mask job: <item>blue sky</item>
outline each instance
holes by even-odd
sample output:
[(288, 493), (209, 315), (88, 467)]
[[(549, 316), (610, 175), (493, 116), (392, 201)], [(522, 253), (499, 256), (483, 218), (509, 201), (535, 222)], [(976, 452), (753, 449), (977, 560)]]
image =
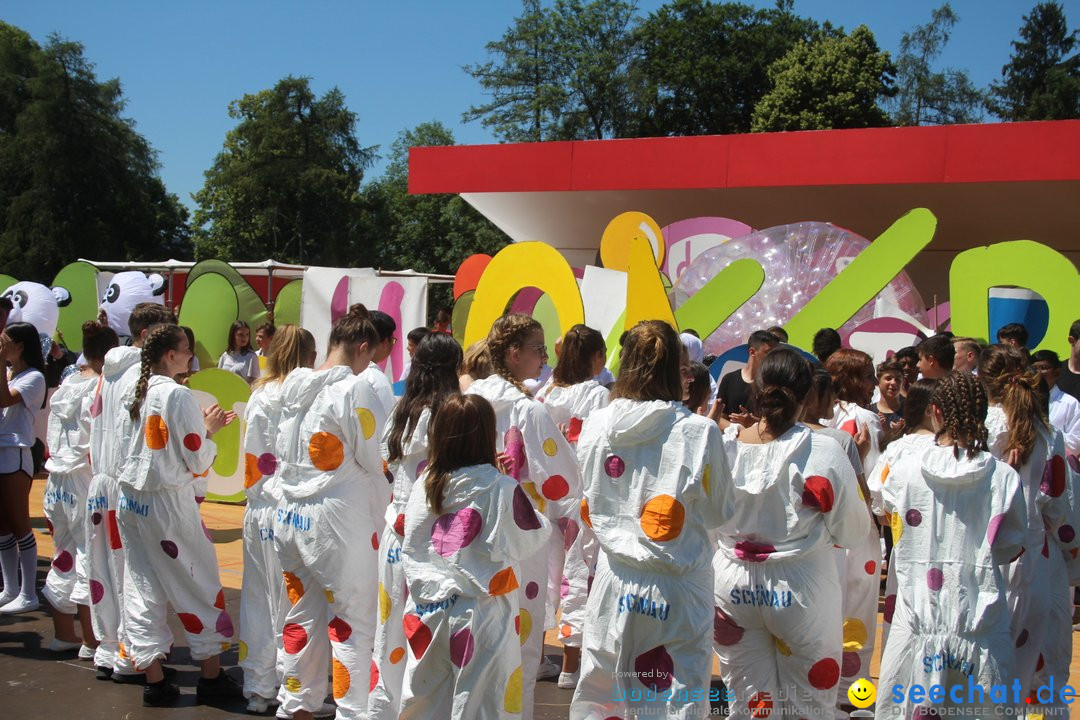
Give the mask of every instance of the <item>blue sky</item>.
[[(285, 75), (310, 76), (317, 93), (338, 85), (358, 118), (357, 133), (363, 145), (379, 145), (384, 155), (400, 130), (437, 119), (451, 128), (460, 144), (494, 143), (494, 137), (478, 122), (462, 124), (461, 112), (485, 99), (478, 85), (460, 66), (486, 60), (485, 43), (501, 36), (521, 9), (517, 0), (320, 0), (301, 3), (278, 0), (189, 0), (185, 2), (53, 0), (7, 0), (0, 18), (25, 30), (42, 43), (52, 31), (83, 45), (100, 78), (119, 77), (127, 100), (126, 114), (159, 153), (163, 181), (188, 205), (234, 122), (226, 115), (229, 101), (269, 87)], [(1036, 0), (952, 0), (960, 21), (940, 64), (967, 69), (980, 87), (998, 78), (1022, 20)], [(863, 22), (872, 29), (881, 47), (895, 54), (902, 32), (927, 21), (941, 0), (795, 0), (795, 12), (850, 29)], [(1080, 0), (1064, 0), (1070, 28), (1080, 26)], [(643, 15), (663, 4), (662, 0), (638, 0)], [(772, 0), (752, 0), (752, 5), (771, 7)], [(367, 177), (381, 173), (382, 160)]]

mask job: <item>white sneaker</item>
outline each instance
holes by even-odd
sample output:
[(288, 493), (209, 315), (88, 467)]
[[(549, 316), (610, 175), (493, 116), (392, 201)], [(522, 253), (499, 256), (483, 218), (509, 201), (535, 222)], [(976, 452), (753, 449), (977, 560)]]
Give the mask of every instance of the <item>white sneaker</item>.
[(82, 645), (81, 641), (77, 642), (72, 642), (64, 641), (54, 637), (49, 644), (49, 650), (56, 653), (72, 651), (78, 648), (81, 649)]
[(0, 614), (18, 614), (32, 611), (39, 608), (39, 602), (36, 596), (29, 598), (24, 597), (20, 594), (15, 599), (0, 607)]
[(95, 648), (90, 647), (84, 644), (80, 648), (78, 654), (78, 658), (82, 660), (92, 660), (95, 658), (96, 652)]
[(247, 712), (250, 714), (257, 714), (261, 715), (266, 713), (272, 705), (276, 704), (276, 701), (268, 699), (258, 695), (253, 695), (248, 699)]
[(572, 673), (562, 672), (559, 675), (557, 686), (563, 689), (575, 689), (578, 683), (580, 672), (580, 667), (579, 670)]
[(561, 672), (561, 666), (544, 656), (541, 660), (537, 673), (536, 680), (545, 680), (558, 677)]
[[(335, 717), (336, 713), (336, 706), (325, 702), (320, 708), (311, 712), (316, 719), (322, 720)], [(285, 711), (283, 707), (279, 706), (275, 716), (280, 720), (291, 720), (293, 716), (290, 712)]]
[(12, 601), (18, 597), (18, 592), (11, 594), (4, 592), (0, 594), (0, 608)]

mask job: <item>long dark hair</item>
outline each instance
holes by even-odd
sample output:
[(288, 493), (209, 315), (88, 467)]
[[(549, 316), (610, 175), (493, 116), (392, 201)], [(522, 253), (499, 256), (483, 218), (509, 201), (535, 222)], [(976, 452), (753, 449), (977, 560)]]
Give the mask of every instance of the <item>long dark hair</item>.
[(1037, 442), (1039, 428), (1048, 429), (1049, 424), (1040, 389), (1041, 376), (1029, 366), (1025, 351), (1006, 345), (997, 344), (988, 346), (979, 357), (979, 378), (986, 390), (990, 401), (1000, 403), (1008, 422), (1008, 450), (1018, 449), (1023, 464), (1027, 462)]
[(577, 324), (566, 333), (563, 339), (556, 366), (553, 371), (553, 382), (555, 386), (568, 387), (589, 380), (594, 376), (593, 364), (596, 353), (606, 353), (606, 346), (603, 336), (599, 331), (582, 324)]
[(463, 356), (461, 348), (451, 335), (443, 333), (430, 333), (423, 338), (416, 348), (406, 383), (405, 393), (396, 406), (393, 415), (391, 429), (387, 442), (388, 462), (400, 460), (403, 456), (403, 445), (411, 438), (423, 409), (428, 407), (433, 417), (446, 398), (459, 392), (458, 370), (461, 365)]
[(922, 423), (933, 394), (940, 380), (923, 378), (912, 383), (908, 390), (905, 400), (902, 413), (907, 433), (914, 432)]
[(16, 322), (5, 326), (3, 330), (13, 341), (22, 344), (21, 358), (25, 364), (43, 374), (45, 370), (45, 365), (42, 353), (40, 334), (34, 325), (24, 322)]
[[(235, 352), (239, 351), (242, 355), (253, 351), (251, 345), (251, 334), (249, 325), (244, 320), (236, 320), (231, 326), (227, 348), (228, 352)], [(243, 329), (247, 329), (249, 333), (247, 343), (242, 347), (237, 347), (236, 335), (238, 331)]]
[(813, 370), (809, 361), (795, 350), (780, 348), (767, 353), (757, 373), (753, 389), (756, 409), (775, 438), (790, 429), (797, 417), (797, 411), (813, 384)]
[(160, 362), (165, 353), (171, 350), (176, 350), (180, 347), (181, 339), (186, 339), (186, 335), (179, 326), (172, 324), (158, 326), (151, 331), (141, 349), (141, 361), (140, 374), (136, 384), (134, 401), (129, 409), (130, 418), (134, 421), (139, 419), (141, 407), (145, 399), (151, 374), (154, 366)]
[(489, 402), (478, 394), (448, 396), (434, 416), (429, 432), (430, 461), (425, 475), (424, 486), (429, 506), (434, 513), (442, 514), (446, 485), (452, 472), (463, 467), (484, 464), (494, 465), (496, 460), (496, 422), (494, 410)]
[(344, 345), (349, 346), (349, 358), (355, 351), (355, 345), (367, 342), (368, 348), (373, 349), (380, 340), (378, 333), (371, 319), (371, 315), (364, 305), (358, 303), (350, 306), (348, 312), (337, 320), (332, 327), (328, 342), (328, 348), (332, 349)]

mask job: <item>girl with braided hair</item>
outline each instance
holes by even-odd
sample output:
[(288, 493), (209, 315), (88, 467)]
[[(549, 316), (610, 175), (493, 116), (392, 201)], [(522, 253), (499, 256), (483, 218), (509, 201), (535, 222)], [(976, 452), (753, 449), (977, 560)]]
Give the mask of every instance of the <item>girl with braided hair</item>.
[(1063, 433), (1049, 425), (1039, 374), (1028, 366), (1026, 352), (1010, 345), (990, 345), (979, 357), (979, 378), (986, 389), (989, 402), (986, 421), (989, 451), (998, 459), (1009, 463), (1019, 474), (1027, 506), (1027, 552), (1009, 568), (1007, 578), (1013, 637), (1016, 643), (1016, 675), (1025, 694), (1037, 686), (1036, 673), (1066, 679), (1071, 661), (1072, 607), (1066, 565), (1080, 544), (1074, 529), (1080, 526), (1075, 515), (1074, 479), (1066, 461)]
[[(1006, 572), (1023, 551), (1038, 553), (1039, 548), (1027, 548), (1027, 518), (1024, 494), (1016, 471), (987, 452), (986, 393), (976, 377), (969, 373), (953, 371), (941, 379), (930, 401), (935, 445), (901, 457), (891, 466), (887, 481), (881, 488), (883, 508), (888, 515), (894, 536), (891, 564), (896, 571), (897, 591), (890, 633), (881, 664), (880, 688), (979, 684), (984, 688), (1011, 683), (1015, 675), (1015, 644), (1010, 632), (1011, 616), (1007, 597)], [(930, 710), (930, 701), (879, 694), (876, 711), (879, 718), (908, 717)], [(969, 698), (965, 692), (963, 707), (981, 706), (988, 715), (997, 704), (989, 694)], [(949, 695), (933, 709), (957, 707), (958, 703)]]
[(226, 610), (214, 547), (202, 523), (195, 496), (195, 479), (209, 470), (218, 452), (211, 436), (236, 418), (213, 404), (203, 412), (190, 389), (176, 383), (173, 377), (185, 371), (192, 352), (185, 333), (174, 324), (159, 326), (148, 335), (141, 351), (140, 372), (129, 414), (136, 423), (119, 481), (118, 526), (127, 551), (123, 600), (124, 624), (130, 644), (127, 650), (136, 667), (145, 670), (144, 706), (174, 705), (180, 690), (164, 676), (161, 661), (170, 651), (173, 638), (166, 622), (167, 603), (171, 603), (185, 629), (192, 658), (198, 662), (202, 671), (197, 688), (197, 701), (210, 704), (242, 698), (241, 688), (220, 669), (219, 656), (223, 643), (227, 644), (234, 634), (232, 620)]
[[(481, 395), (491, 403), (495, 411), (498, 431), (497, 448), (505, 456), (508, 473), (520, 483), (538, 511), (546, 515), (552, 524), (567, 528), (580, 520), (581, 479), (576, 456), (543, 404), (532, 398), (522, 381), (539, 376), (545, 353), (545, 340), (542, 326), (528, 315), (508, 314), (495, 320), (487, 339), (487, 348), (494, 373), (473, 383), (466, 392)], [(532, 714), (534, 688), (537, 679), (557, 675), (561, 668), (542, 657), (544, 629), (554, 627), (554, 607), (548, 607), (549, 547), (546, 543), (522, 563), (520, 584), (517, 588), (522, 615), (522, 719), (529, 720)]]
[(386, 510), (386, 524), (380, 544), (379, 573), (380, 621), (376, 628), (373, 657), (375, 684), (368, 698), (368, 714), (370, 718), (392, 720), (398, 717), (406, 663), (402, 659), (407, 642), (402, 622), (408, 594), (403, 570), (401, 549), (405, 530), (405, 510), (414, 486), (428, 464), (430, 440), (429, 431), (433, 417), (448, 398), (459, 395), (458, 372), (462, 362), (462, 350), (453, 336), (445, 333), (429, 333), (421, 339), (414, 354), (403, 397), (399, 401), (383, 436), (384, 454), (393, 477), (393, 500)]

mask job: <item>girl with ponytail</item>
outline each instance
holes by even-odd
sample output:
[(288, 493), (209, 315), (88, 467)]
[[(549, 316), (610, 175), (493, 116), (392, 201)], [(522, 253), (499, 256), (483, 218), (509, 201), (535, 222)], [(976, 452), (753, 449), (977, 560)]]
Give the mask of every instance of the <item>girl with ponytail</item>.
[(287, 598), (280, 564), (274, 544), (274, 516), (282, 496), (277, 484), (278, 451), (276, 445), (276, 433), (281, 407), (282, 386), (287, 376), (298, 367), (311, 368), (317, 355), (315, 341), (311, 333), (295, 325), (286, 325), (276, 330), (267, 349), (266, 371), (255, 383), (245, 411), (244, 455), (245, 459), (244, 490), (247, 500), (243, 529), (244, 569), (240, 611), (240, 640), (247, 648), (247, 655), (239, 661), (244, 673), (244, 694), (249, 699), (248, 712), (264, 713), (275, 700), (277, 688), (285, 679), (277, 674), (278, 656), (283, 652), (281, 619)]
[[(509, 474), (521, 483), (537, 510), (563, 530), (563, 541), (577, 531), (580, 520), (581, 480), (575, 453), (543, 405), (531, 397), (522, 381), (539, 377), (545, 353), (545, 338), (542, 326), (529, 316), (510, 313), (495, 320), (487, 339), (487, 349), (494, 373), (473, 383), (466, 392), (480, 395), (490, 402), (496, 413), (497, 449), (506, 456)], [(544, 630), (554, 626), (555, 608), (548, 603), (549, 564), (551, 560), (549, 547), (545, 545), (523, 562), (518, 599), (524, 614), (531, 618), (529, 625), (522, 625), (522, 719), (530, 720), (536, 678), (556, 676), (560, 668), (542, 657)]]
[[(383, 437), (388, 468), (393, 477), (393, 502), (386, 508), (385, 525), (380, 544), (379, 570), (380, 585), (385, 593), (383, 609), (390, 614), (376, 629), (373, 659), (376, 682), (368, 700), (368, 716), (374, 720), (381, 718), (396, 719), (400, 710), (405, 664), (393, 652), (407, 644), (402, 622), (408, 593), (401, 561), (401, 550), (404, 533), (406, 507), (415, 484), (428, 464), (430, 448), (429, 435), (432, 420), (447, 400), (458, 395), (458, 372), (462, 362), (462, 350), (450, 334), (430, 333), (420, 341), (415, 351), (403, 396), (397, 405)], [(493, 417), (490, 431), (493, 454), (494, 428)]]
[[(571, 708), (571, 719), (652, 714), (685, 718), (709, 715), (709, 701), (684, 690), (707, 687), (711, 677), (713, 609), (710, 535), (728, 516), (731, 479), (716, 423), (685, 408), (680, 371), (682, 345), (674, 328), (661, 321), (647, 321), (636, 324), (626, 335), (620, 358), (621, 369), (607, 407), (594, 410), (586, 420), (577, 446), (586, 490), (579, 517), (592, 529), (600, 547), (582, 634), (581, 673)], [(648, 675), (628, 682), (649, 685), (661, 676), (671, 684), (667, 699), (646, 700), (619, 692), (612, 696), (613, 676), (629, 667)], [(654, 673), (645, 667), (668, 668)]]
[[(1004, 573), (1007, 565), (1022, 555), (1039, 554), (1039, 547), (1027, 547), (1025, 500), (1017, 472), (986, 451), (986, 395), (977, 378), (970, 373), (953, 371), (940, 380), (929, 402), (935, 443), (902, 455), (891, 467), (881, 490), (883, 508), (889, 518), (894, 540), (890, 569), (896, 572), (896, 594), (888, 643), (884, 649), (879, 684), (884, 687), (925, 683), (946, 686), (973, 683), (985, 687), (1013, 682), (1017, 647), (1028, 640), (1014, 640), (1010, 633), (1011, 616)], [(896, 694), (885, 694), (877, 697), (878, 716), (913, 716), (917, 704), (908, 697), (895, 702)], [(948, 653), (959, 661), (925, 665), (923, 658), (938, 656), (947, 637)], [(964, 713), (977, 706), (989, 715), (995, 704), (988, 696), (975, 703), (965, 696)], [(946, 713), (960, 705), (947, 696), (941, 710)]]
[[(1076, 527), (1073, 509), (1075, 475), (1068, 468), (1063, 434), (1047, 422), (1046, 395), (1041, 388), (1039, 374), (1028, 366), (1026, 352), (1009, 345), (990, 345), (980, 356), (978, 377), (986, 390), (989, 404), (986, 411), (986, 442), (991, 453), (1017, 470), (1026, 501), (1028, 534), (1025, 545), (1031, 551), (1042, 547), (1042, 552), (1028, 552), (1008, 568), (1007, 579), (1010, 607), (1013, 612), (1012, 634), (1017, 643), (1015, 671), (1025, 693), (1039, 686), (1039, 678), (1054, 673), (1062, 677), (1071, 661), (1072, 606), (1066, 564), (1080, 543), (1071, 530), (1062, 531), (1062, 527)], [(1021, 632), (1027, 634), (1025, 643), (1018, 642)]]
[[(719, 530), (719, 548), (713, 559), (716, 614), (713, 638), (725, 684), (736, 693), (731, 715), (750, 714), (759, 695), (787, 690), (788, 700), (783, 700), (783, 716), (833, 716), (835, 712), (843, 646), (842, 591), (834, 546), (853, 546), (865, 541), (870, 529), (869, 513), (859, 498), (856, 476), (847, 455), (835, 440), (796, 421), (814, 382), (811, 364), (795, 350), (780, 348), (769, 353), (758, 368), (752, 390), (760, 420), (748, 427), (733, 424), (724, 431), (724, 446), (732, 469), (731, 510)], [(784, 651), (772, 653), (774, 645)]]
[[(370, 384), (357, 376), (369, 367), (380, 337), (365, 306), (356, 304), (332, 326), (325, 362), (317, 369), (298, 367), (283, 380), (276, 437), (277, 484), (283, 496), (275, 512), (274, 539), (290, 602), (285, 608), (283, 621), (284, 673), (282, 711), (299, 720), (307, 720), (322, 708), (327, 686), (326, 670), (333, 654), (333, 692), (340, 717), (364, 717), (367, 712), (371, 651), (378, 614), (377, 555), (391, 488), (384, 474), (379, 442), (386, 420), (382, 405)], [(325, 626), (329, 619), (329, 632), (314, 630)]]
[(119, 480), (118, 525), (127, 553), (123, 611), (128, 653), (137, 668), (146, 669), (145, 706), (171, 706), (179, 697), (179, 689), (164, 676), (161, 662), (170, 651), (172, 640), (164, 614), (170, 602), (184, 624), (192, 657), (202, 669), (196, 695), (201, 704), (241, 698), (241, 688), (221, 670), (218, 655), (233, 636), (233, 625), (224, 605), (217, 560), (211, 540), (204, 532), (195, 495), (195, 479), (209, 470), (218, 452), (211, 436), (236, 418), (215, 404), (202, 411), (190, 389), (176, 383), (173, 377), (186, 371), (192, 352), (185, 333), (176, 325), (166, 323), (151, 331), (142, 345), (139, 375), (129, 413), (136, 424)]

